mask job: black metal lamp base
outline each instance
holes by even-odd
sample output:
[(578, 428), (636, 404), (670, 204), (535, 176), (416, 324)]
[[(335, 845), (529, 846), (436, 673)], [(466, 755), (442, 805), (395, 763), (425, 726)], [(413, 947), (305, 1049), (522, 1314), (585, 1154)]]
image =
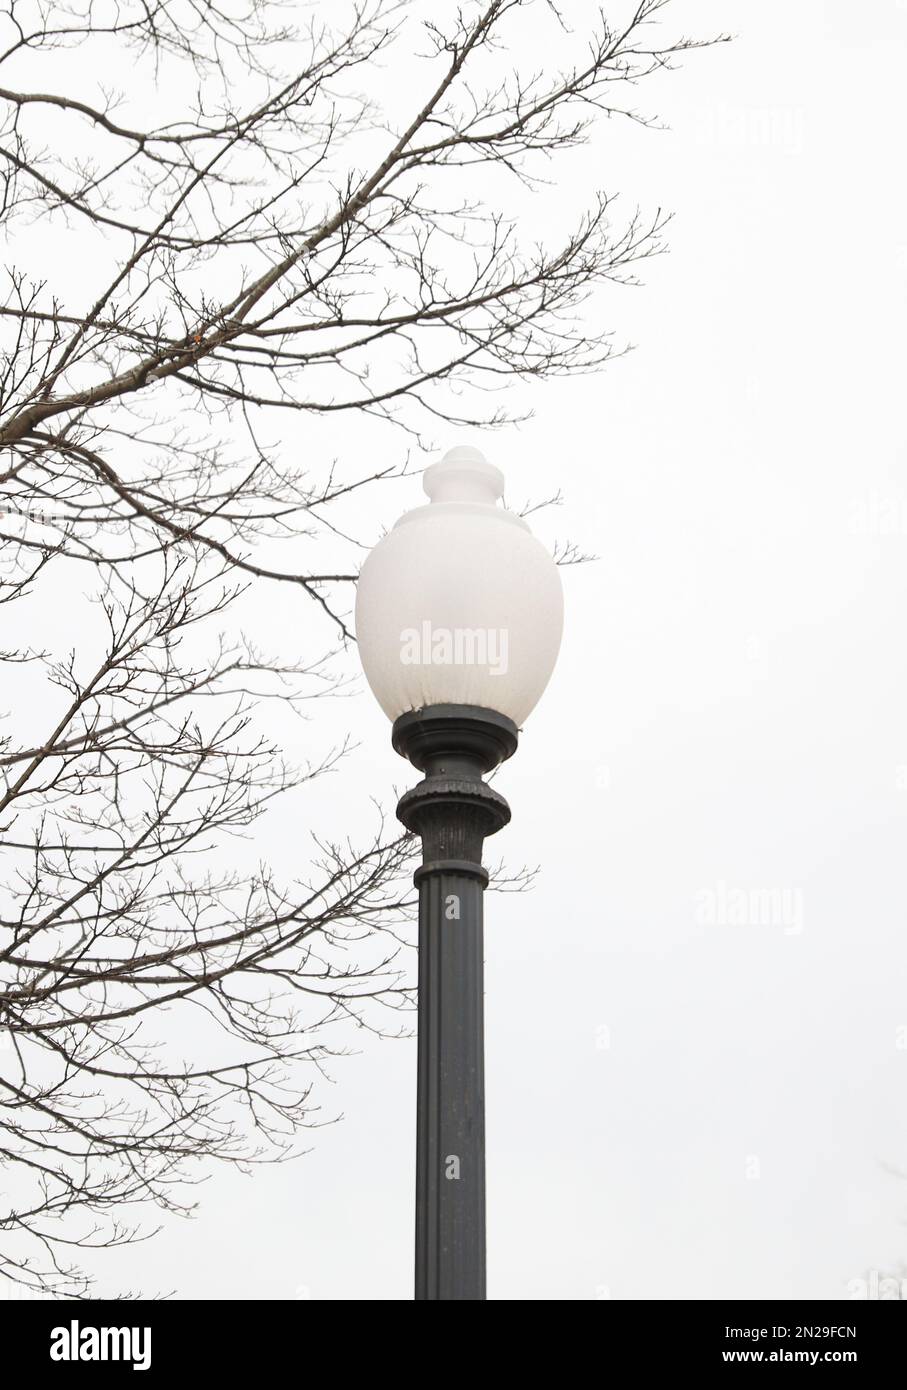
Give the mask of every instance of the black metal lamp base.
[(472, 766), (480, 765), (482, 773), (487, 773), (514, 754), (518, 741), (518, 730), (513, 721), (498, 712), (477, 706), (453, 704), (439, 704), (404, 713), (395, 721), (392, 731), (393, 748), (421, 771), (443, 771), (442, 767), (433, 766), (438, 762), (454, 763), (463, 758), (469, 759)]
[(511, 813), (505, 799), (483, 782), (482, 776), (514, 753), (519, 735), (513, 722), (496, 712), (472, 706), (438, 705), (401, 715), (393, 726), (393, 747), (426, 774), (422, 782), (404, 794), (397, 807), (398, 819), (422, 838), (423, 863), (414, 876), (419, 891), (418, 1064), (415, 1299), (420, 1300), (485, 1300), (485, 1185), (483, 949), (483, 892), (489, 878), (481, 862), (483, 840), (507, 824)]

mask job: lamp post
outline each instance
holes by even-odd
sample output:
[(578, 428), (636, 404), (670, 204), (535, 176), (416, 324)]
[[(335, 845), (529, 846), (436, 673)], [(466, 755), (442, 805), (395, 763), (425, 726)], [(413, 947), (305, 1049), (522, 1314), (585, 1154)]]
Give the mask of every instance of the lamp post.
[(397, 804), (398, 819), (422, 838), (423, 862), (414, 875), (419, 891), (418, 1051), (415, 1298), (419, 1300), (481, 1300), (485, 1298), (485, 1159), (483, 999), (483, 893), (489, 877), (482, 865), (483, 840), (509, 823), (508, 803), (482, 779), (516, 751), (519, 727), (537, 703), (551, 675), (562, 635), (563, 599), (557, 567), (523, 520), (497, 504), (503, 493), (504, 476), (475, 449), (458, 447), (424, 472), (423, 483), (431, 503), (404, 514), (366, 559), (357, 588), (356, 631), (363, 668), (373, 692), (393, 724), (392, 746), (425, 775)]

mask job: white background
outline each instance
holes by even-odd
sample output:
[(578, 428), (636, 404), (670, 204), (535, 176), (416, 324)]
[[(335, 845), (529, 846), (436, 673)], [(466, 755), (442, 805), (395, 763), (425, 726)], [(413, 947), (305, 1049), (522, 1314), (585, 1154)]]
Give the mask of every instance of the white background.
[[(894, 0), (800, 0), (799, 4), (699, 1), (678, 6), (687, 32), (734, 31), (735, 43), (697, 55), (638, 99), (671, 127), (658, 133), (612, 123), (565, 171), (579, 197), (593, 176), (629, 204), (673, 209), (669, 255), (647, 266), (643, 289), (609, 289), (591, 311), (637, 349), (598, 376), (515, 389), (511, 404), (535, 409), (530, 423), (492, 435), (442, 430), (437, 444), (477, 443), (505, 470), (512, 503), (562, 488), (565, 504), (535, 521), (546, 543), (569, 537), (600, 560), (565, 572), (568, 628), (555, 679), (498, 782), (515, 815), (488, 855), (543, 869), (531, 895), (491, 895), (486, 908), (489, 1296), (496, 1299), (841, 1298), (867, 1270), (896, 1271), (907, 1254), (907, 1184), (892, 1171), (907, 1166), (907, 880), (907, 754), (904, 607), (907, 590), (907, 444), (903, 394), (907, 208), (903, 168), (907, 6)], [(168, 1223), (157, 1240), (105, 1260), (103, 1282), (205, 1298), (407, 1299), (411, 1297), (415, 1044), (362, 1038), (320, 1094), (324, 1117), (344, 1120), (313, 1134), (310, 1155), (282, 1168), (211, 1176), (194, 1221)], [(267, 818), (255, 847), (286, 862), (309, 853), (309, 831), (360, 828), (413, 777), (390, 749), (388, 725), (364, 685), (328, 717), (360, 740), (341, 772)], [(739, 889), (796, 905), (792, 920), (711, 923), (701, 906)], [(392, 464), (408, 444), (367, 421), (345, 428), (341, 447)], [(371, 539), (422, 496), (416, 479), (376, 492), (386, 512), (369, 520)], [(290, 446), (323, 448), (305, 419), (287, 421)], [(532, 201), (541, 234), (565, 190)], [(278, 598), (267, 622), (296, 621)]]

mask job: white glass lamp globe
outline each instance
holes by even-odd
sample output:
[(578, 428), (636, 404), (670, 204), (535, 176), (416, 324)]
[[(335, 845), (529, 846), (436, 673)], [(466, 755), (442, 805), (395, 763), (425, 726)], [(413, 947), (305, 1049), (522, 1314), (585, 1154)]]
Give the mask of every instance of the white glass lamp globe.
[(422, 482), (431, 502), (404, 514), (367, 557), (359, 576), (356, 605), (356, 632), (363, 669), (377, 700), (391, 721), (409, 711), (440, 704), (470, 705), (496, 711), (520, 726), (535, 707), (550, 678), (560, 646), (563, 623), (563, 593), (557, 565), (523, 520), (497, 504), (503, 493), (504, 475), (472, 447), (457, 447), (425, 471)]

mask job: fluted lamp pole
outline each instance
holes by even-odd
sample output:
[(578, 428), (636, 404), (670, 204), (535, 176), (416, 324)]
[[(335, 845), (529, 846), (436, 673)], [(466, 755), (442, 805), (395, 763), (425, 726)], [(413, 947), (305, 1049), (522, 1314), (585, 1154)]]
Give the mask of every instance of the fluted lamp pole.
[(393, 723), (392, 746), (425, 776), (401, 798), (396, 811), (403, 824), (421, 837), (423, 862), (414, 875), (419, 893), (418, 1040), (415, 1296), (416, 1300), (482, 1300), (486, 1298), (483, 928), (483, 893), (489, 877), (482, 865), (483, 841), (511, 819), (507, 802), (482, 779), (516, 751), (519, 729), (542, 695), (555, 664), (563, 626), (563, 599), (558, 568), (523, 520), (499, 505), (504, 475), (472, 447), (457, 447), (425, 471), (422, 482), (431, 502), (406, 513), (367, 557), (359, 579), (356, 608), (357, 639), (364, 671), (376, 698)]

